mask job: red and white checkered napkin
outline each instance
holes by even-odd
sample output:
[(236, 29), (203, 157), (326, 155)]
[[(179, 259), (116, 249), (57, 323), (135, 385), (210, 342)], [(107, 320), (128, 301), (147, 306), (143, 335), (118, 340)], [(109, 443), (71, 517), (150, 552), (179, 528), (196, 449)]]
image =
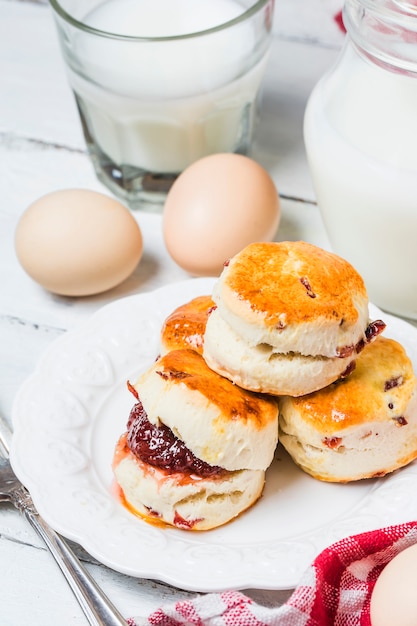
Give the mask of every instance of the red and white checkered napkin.
[(132, 626), (316, 626), (370, 626), (370, 598), (375, 582), (385, 565), (399, 552), (417, 542), (417, 521), (415, 521), (349, 537), (330, 546), (319, 555), (305, 573), (299, 584), (285, 604), (277, 608), (262, 607), (240, 592), (228, 591), (222, 593), (202, 595), (190, 600), (181, 601), (160, 608), (147, 618), (131, 618), (128, 623)]

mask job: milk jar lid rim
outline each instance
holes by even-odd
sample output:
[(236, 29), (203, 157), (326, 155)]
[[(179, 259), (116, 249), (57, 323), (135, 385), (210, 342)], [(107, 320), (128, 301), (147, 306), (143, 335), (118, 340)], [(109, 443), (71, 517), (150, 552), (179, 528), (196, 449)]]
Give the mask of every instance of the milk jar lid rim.
[(236, 17), (211, 28), (194, 32), (181, 34), (179, 35), (143, 37), (139, 36), (125, 35), (97, 29), (88, 25), (73, 17), (61, 5), (60, 0), (49, 0), (50, 5), (57, 14), (68, 23), (78, 29), (98, 36), (128, 41), (157, 42), (182, 40), (206, 35), (220, 31), (229, 28), (246, 20), (256, 13), (264, 6), (270, 4), (273, 6), (275, 0), (258, 0), (249, 8)]

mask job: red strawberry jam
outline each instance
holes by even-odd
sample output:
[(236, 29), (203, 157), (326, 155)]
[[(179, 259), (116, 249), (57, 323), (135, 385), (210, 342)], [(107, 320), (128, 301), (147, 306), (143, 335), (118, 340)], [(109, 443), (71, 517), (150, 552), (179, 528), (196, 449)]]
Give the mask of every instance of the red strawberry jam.
[(201, 477), (213, 477), (222, 475), (226, 470), (218, 466), (212, 466), (198, 458), (189, 450), (181, 440), (177, 438), (169, 428), (162, 423), (158, 426), (151, 424), (140, 401), (138, 401), (131, 410), (127, 426), (128, 432), (127, 441), (130, 449), (141, 461), (170, 473), (178, 472), (197, 475)]

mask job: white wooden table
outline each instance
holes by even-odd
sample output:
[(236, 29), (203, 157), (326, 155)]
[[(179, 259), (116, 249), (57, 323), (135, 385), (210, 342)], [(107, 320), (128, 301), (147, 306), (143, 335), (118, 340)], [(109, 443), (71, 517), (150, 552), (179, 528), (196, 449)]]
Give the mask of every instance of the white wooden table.
[[(59, 298), (44, 291), (25, 274), (19, 265), (14, 252), (14, 231), (19, 217), (29, 204), (45, 193), (61, 188), (82, 187), (107, 192), (96, 179), (86, 152), (75, 104), (65, 76), (50, 8), (45, 1), (0, 0), (0, 412), (9, 420), (15, 395), (26, 377), (32, 372), (40, 355), (52, 341), (106, 303), (122, 296), (149, 290), (188, 277), (169, 257), (163, 245), (160, 215), (136, 214), (144, 236), (145, 250), (143, 259), (133, 276), (121, 286), (103, 295), (82, 299)], [(328, 248), (328, 243), (315, 202), (303, 147), (302, 122), (305, 104), (312, 87), (337, 56), (343, 37), (332, 17), (340, 8), (340, 0), (277, 0), (272, 51), (265, 81), (261, 115), (252, 156), (270, 171), (281, 194), (282, 214), (278, 239), (303, 239)], [(12, 507), (3, 504), (0, 510), (0, 626), (30, 626), (83, 625), (87, 622), (54, 562), (32, 530)], [(192, 595), (157, 582), (134, 579), (110, 570), (96, 562), (80, 548), (75, 548), (99, 583), (124, 615), (146, 615), (163, 602)], [(269, 606), (278, 606), (289, 593), (251, 590), (250, 595)]]

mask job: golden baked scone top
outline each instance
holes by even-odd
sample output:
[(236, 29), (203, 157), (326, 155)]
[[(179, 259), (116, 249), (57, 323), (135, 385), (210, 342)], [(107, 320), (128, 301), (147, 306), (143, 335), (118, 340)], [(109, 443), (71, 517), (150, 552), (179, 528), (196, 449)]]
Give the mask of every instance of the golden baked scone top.
[(209, 312), (214, 303), (210, 295), (204, 295), (195, 298), (175, 309), (164, 321), (161, 332), (161, 340), (164, 351), (182, 348), (191, 348), (202, 353), (203, 341), (203, 337)]
[(169, 352), (156, 361), (151, 369), (172, 385), (183, 384), (189, 389), (201, 393), (206, 399), (208, 404), (212, 404), (219, 407), (221, 414), (221, 419), (234, 421), (238, 420), (250, 424), (252, 428), (261, 429), (277, 419), (277, 402), (270, 397), (244, 390), (227, 379), (221, 376), (210, 369), (201, 355), (190, 349), (181, 349)]
[(319, 432), (335, 434), (343, 429), (375, 421), (396, 420), (400, 426), (416, 385), (416, 380), (412, 364), (401, 344), (392, 339), (380, 336), (373, 342), (367, 345), (357, 358), (355, 371), (346, 378), (336, 382), (317, 392), (291, 400), (292, 405), (306, 423), (312, 423)]
[(223, 275), (222, 297), (227, 301), (227, 306), (238, 313), (246, 306), (252, 313), (262, 316), (265, 324), (278, 327), (282, 325), (313, 321), (320, 319), (349, 325), (357, 322), (358, 314), (354, 299), (367, 300), (367, 294), (364, 282), (358, 273), (347, 261), (336, 255), (304, 242), (275, 242), (250, 244), (234, 257), (225, 268)]

